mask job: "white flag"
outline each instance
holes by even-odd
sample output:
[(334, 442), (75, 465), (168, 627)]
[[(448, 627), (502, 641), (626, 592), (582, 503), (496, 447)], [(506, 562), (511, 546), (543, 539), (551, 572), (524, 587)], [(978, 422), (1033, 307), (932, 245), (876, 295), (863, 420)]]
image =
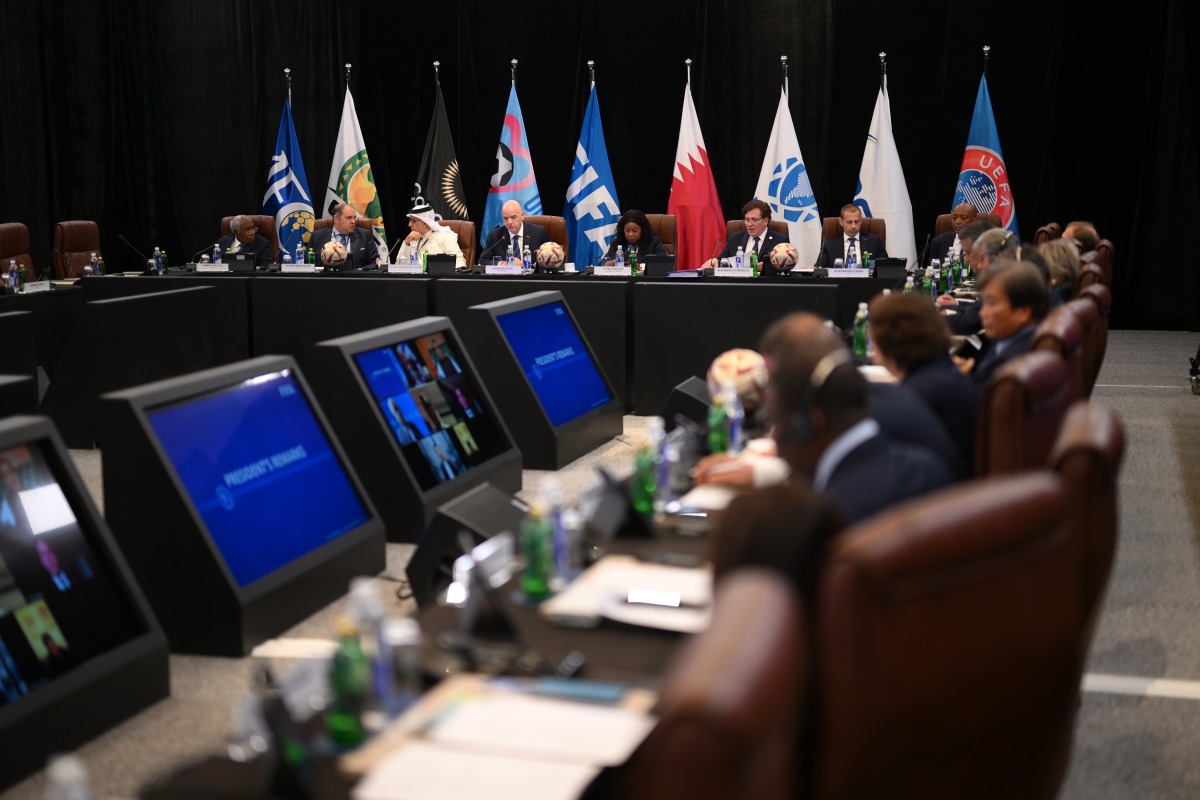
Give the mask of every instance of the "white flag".
[(322, 218), (332, 218), (332, 206), (339, 203), (349, 203), (356, 211), (359, 216), (373, 220), (375, 237), (380, 242), (386, 242), (383, 217), (375, 182), (371, 172), (369, 158), (364, 139), (358, 122), (353, 99), (347, 88), (340, 126), (336, 142), (323, 210)]
[(893, 135), (886, 79), (877, 99), (866, 143), (856, 195), (854, 201), (863, 211), (865, 217), (883, 218), (886, 222), (887, 251), (891, 257), (907, 257), (909, 268), (918, 267), (911, 202)]
[(754, 197), (767, 201), (772, 209), (772, 218), (786, 220), (789, 230), (789, 239), (798, 250), (800, 265), (812, 264), (820, 253), (821, 243), (821, 221), (816, 201), (806, 169), (789, 109), (786, 88), (781, 90), (781, 97)]

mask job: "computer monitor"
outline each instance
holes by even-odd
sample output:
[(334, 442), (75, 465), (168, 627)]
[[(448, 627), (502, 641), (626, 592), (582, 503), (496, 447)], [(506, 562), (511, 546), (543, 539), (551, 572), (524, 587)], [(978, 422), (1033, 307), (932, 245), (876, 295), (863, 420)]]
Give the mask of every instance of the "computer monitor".
[(451, 321), (446, 317), (427, 317), (318, 343), (309, 371), (314, 388), (377, 507), (392, 541), (415, 542), (439, 505), (486, 481), (511, 494), (521, 490), (521, 455)]
[(526, 468), (557, 469), (623, 432), (622, 405), (560, 292), (544, 291), (470, 307), (470, 346), (523, 455)]
[(104, 482), (106, 514), (175, 651), (242, 656), (256, 644), (279, 633), (345, 593), (351, 577), (376, 574), (384, 568), (383, 526), (292, 358), (269, 355), (103, 396), (112, 434), (101, 446), (104, 474), (122, 477)]
[(46, 417), (18, 416), (0, 421), (0, 754), (0, 791), (43, 766), (51, 753), (70, 751), (169, 694), (167, 641), (65, 450), (52, 422)]

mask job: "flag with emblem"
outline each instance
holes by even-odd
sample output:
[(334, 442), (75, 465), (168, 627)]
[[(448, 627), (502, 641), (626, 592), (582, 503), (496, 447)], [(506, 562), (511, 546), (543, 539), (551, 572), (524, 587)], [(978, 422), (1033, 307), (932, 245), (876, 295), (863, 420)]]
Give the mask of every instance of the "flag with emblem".
[(468, 220), (469, 216), (459, 169), (439, 81), (436, 88), (435, 108), (414, 188), (413, 207), (429, 204), (442, 219), (455, 220)]
[(1019, 236), (1013, 193), (1002, 153), (985, 74), (980, 83), (957, 186), (951, 208), (963, 203), (970, 203), (980, 214), (995, 213), (1001, 218), (1000, 226)]
[(781, 95), (754, 197), (768, 202), (772, 209), (772, 220), (781, 219), (787, 223), (790, 241), (797, 249), (801, 264), (811, 264), (819, 256), (821, 245), (821, 221), (815, 197), (800, 148), (788, 103), (786, 85), (781, 91)]
[(290, 101), (285, 101), (275, 147), (268, 174), (268, 184), (263, 200), (262, 214), (274, 217), (279, 237), (281, 252), (294, 253), (298, 245), (309, 246), (315, 219), (314, 210), (291, 113)]
[(690, 90), (690, 74), (684, 94), (681, 124), (667, 213), (676, 216), (677, 226), (676, 264), (679, 270), (696, 270), (714, 254), (714, 249), (725, 236), (725, 224), (712, 170)]
[(502, 205), (512, 199), (522, 206), (524, 213), (537, 215), (542, 213), (542, 205), (537, 185), (527, 136), (514, 82), (511, 87), (497, 152), (497, 169), (491, 178), (481, 230), (480, 241), (484, 245), (488, 233), (502, 222)]
[(349, 203), (356, 211), (359, 216), (372, 220), (376, 240), (381, 243), (387, 243), (381, 206), (364, 139), (358, 121), (352, 94), (347, 87), (341, 121), (335, 148), (323, 211), (322, 218), (333, 218), (332, 208), (339, 203)]
[(596, 86), (593, 81), (566, 195), (565, 217), (570, 251), (568, 259), (580, 267), (595, 263), (607, 250), (621, 215), (601, 122)]
[(863, 216), (885, 220), (889, 256), (907, 258), (910, 265), (918, 264), (911, 202), (893, 135), (889, 101), (885, 77), (879, 92), (868, 134), (854, 203), (862, 209)]

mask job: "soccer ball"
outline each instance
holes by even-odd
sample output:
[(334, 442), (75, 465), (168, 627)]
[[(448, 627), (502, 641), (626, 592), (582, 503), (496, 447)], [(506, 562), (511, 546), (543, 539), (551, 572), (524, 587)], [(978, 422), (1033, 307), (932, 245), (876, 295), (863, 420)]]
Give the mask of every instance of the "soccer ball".
[(331, 239), (330, 241), (324, 244), (321, 250), (321, 258), (324, 263), (333, 266), (339, 266), (345, 262), (347, 255), (347, 250), (341, 243)]
[(555, 242), (546, 242), (537, 248), (536, 259), (539, 266), (550, 269), (555, 270), (561, 269), (564, 259), (564, 252), (562, 246)]
[(768, 375), (764, 357), (757, 351), (741, 348), (726, 351), (718, 356), (712, 363), (707, 374), (707, 380), (711, 396), (715, 396), (725, 382), (729, 381), (733, 383), (746, 412), (751, 413), (761, 406), (765, 397), (768, 380)]
[(785, 242), (777, 245), (770, 251), (769, 258), (772, 264), (778, 269), (782, 271), (788, 271), (798, 263), (798, 252), (794, 245)]

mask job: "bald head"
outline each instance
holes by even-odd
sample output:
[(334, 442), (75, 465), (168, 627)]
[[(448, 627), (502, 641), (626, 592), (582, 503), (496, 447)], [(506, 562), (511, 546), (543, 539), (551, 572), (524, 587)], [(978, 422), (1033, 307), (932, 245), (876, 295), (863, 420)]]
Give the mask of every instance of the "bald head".
[(787, 353), (797, 348), (812, 346), (820, 350), (822, 355), (831, 351), (842, 345), (841, 339), (829, 328), (824, 318), (808, 312), (797, 312), (786, 316), (773, 323), (762, 336), (759, 349), (767, 361), (768, 369), (772, 369), (772, 364), (786, 358)]
[(502, 205), (502, 220), (509, 233), (514, 235), (519, 233), (523, 222), (524, 215), (522, 206), (517, 201), (509, 200)]
[(977, 211), (971, 204), (963, 202), (953, 208), (951, 215), (951, 225), (956, 234), (961, 234), (962, 229), (967, 225), (976, 220), (977, 216)]

